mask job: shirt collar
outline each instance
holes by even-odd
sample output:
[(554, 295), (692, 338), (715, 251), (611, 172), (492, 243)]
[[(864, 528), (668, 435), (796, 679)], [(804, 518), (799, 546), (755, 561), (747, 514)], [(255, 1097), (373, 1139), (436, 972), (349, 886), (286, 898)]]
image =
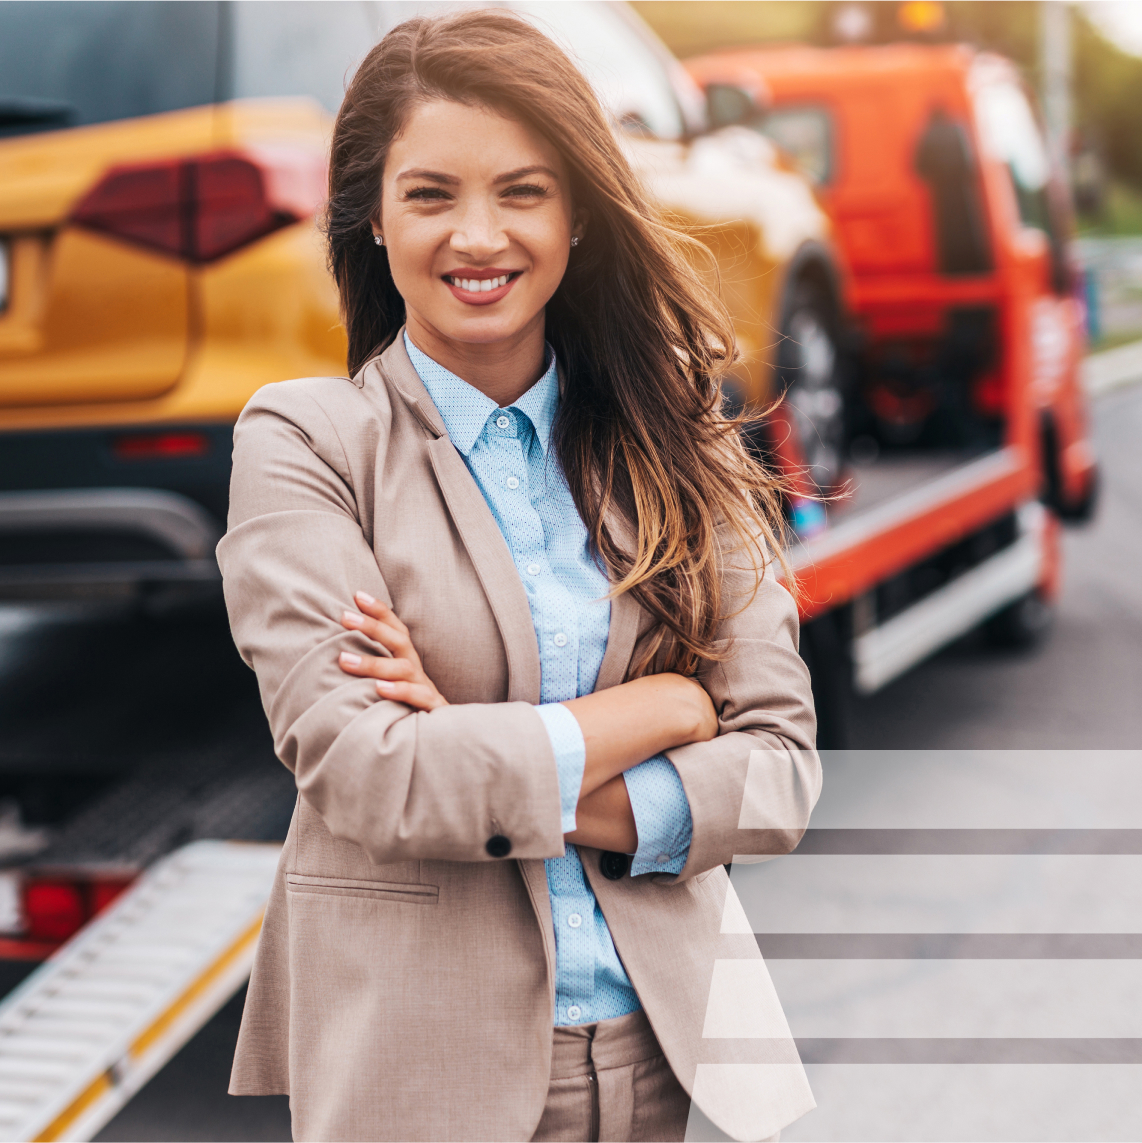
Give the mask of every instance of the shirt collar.
[[(421, 352), (411, 341), (406, 331), (404, 337), (405, 347), (411, 362), (439, 412), (452, 443), (466, 457), (471, 453), (489, 418), (499, 408), (490, 398)], [(543, 376), (510, 407), (528, 419), (545, 454), (548, 450), (551, 431), (559, 398), (558, 374), (553, 350), (547, 346), (549, 365)]]
[(545, 455), (548, 451), (552, 427), (559, 402), (559, 385), (557, 368), (553, 350), (547, 345), (548, 366), (543, 376), (511, 406), (525, 415), (530, 420), (538, 440)]

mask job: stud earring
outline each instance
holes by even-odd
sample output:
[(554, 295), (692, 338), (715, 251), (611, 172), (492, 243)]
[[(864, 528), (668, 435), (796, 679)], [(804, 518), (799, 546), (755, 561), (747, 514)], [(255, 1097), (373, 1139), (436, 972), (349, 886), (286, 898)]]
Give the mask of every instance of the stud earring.
[(572, 248), (577, 247), (581, 239), (577, 236), (573, 236), (570, 243)]
[(379, 234), (374, 236), (374, 241), (377, 246), (384, 246), (384, 240), (382, 235)]

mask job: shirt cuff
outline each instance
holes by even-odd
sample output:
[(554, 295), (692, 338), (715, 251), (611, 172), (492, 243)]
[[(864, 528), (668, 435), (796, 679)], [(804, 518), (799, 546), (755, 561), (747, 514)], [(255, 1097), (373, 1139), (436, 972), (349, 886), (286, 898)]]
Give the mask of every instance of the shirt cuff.
[(561, 828), (565, 834), (576, 829), (576, 811), (582, 784), (585, 766), (585, 743), (581, 729), (575, 717), (568, 708), (560, 703), (550, 703), (535, 707), (547, 730), (555, 757), (561, 804)]
[(687, 861), (692, 837), (692, 817), (687, 797), (676, 769), (664, 755), (658, 755), (625, 772), (624, 776), (638, 833), (638, 844), (631, 868), (631, 876), (649, 873), (680, 873)]

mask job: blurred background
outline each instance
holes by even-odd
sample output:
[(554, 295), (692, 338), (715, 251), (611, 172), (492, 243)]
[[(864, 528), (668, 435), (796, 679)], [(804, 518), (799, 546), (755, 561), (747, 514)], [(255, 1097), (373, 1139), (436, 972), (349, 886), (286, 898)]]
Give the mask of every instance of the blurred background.
[[(392, 25), (450, 4), (295, 0), (8, 2), (0, 6), (0, 1139), (289, 1139), (287, 1098), (234, 1099), (224, 1094), (261, 912), (296, 799), (291, 777), (275, 758), (254, 679), (230, 641), (213, 548), (225, 527), (232, 422), (257, 387), (293, 376), (343, 373), (345, 342), (318, 229), (331, 122), (353, 67)], [(665, 213), (707, 241), (742, 353), (727, 386), (728, 406), (755, 412), (746, 443), (790, 477), (791, 556), (802, 590), (802, 651), (813, 676), (823, 750), (860, 752), (863, 793), (898, 786), (897, 751), (1119, 751), (1135, 767), (1142, 737), (1142, 225), (1142, 4), (1027, 0), (538, 2), (505, 4), (559, 40), (579, 61), (621, 133), (631, 161)], [(1126, 1113), (1103, 1123), (941, 1126), (905, 1120), (865, 1134), (822, 1118), (789, 1138), (1137, 1138)], [(1097, 1044), (1142, 1044), (1131, 1028), (1084, 1034)], [(1135, 1092), (1142, 1052), (1116, 1059)], [(934, 789), (912, 781), (906, 796), (919, 811)]]
[[(1142, 51), (1142, 14), (1135, 3), (1092, 1), (1068, 6), (1066, 60), (1059, 60), (1057, 98), (1068, 101), (1055, 128), (1066, 135), (1065, 148), (1077, 217), (1078, 247), (1084, 264), (1096, 268), (1100, 289), (1098, 313), (1092, 316), (1092, 348), (1103, 348), (1137, 338), (1142, 329), (1137, 296), (1138, 271), (1133, 237), (1142, 232), (1138, 138), (1141, 112), (1137, 95), (1142, 77), (1138, 53)], [(898, 18), (899, 5), (889, 3), (853, 5), (775, 0), (758, 4), (713, 1), (697, 4), (636, 0), (633, 5), (680, 58), (739, 44), (857, 41), (897, 40), (908, 34)], [(1044, 38), (1043, 5), (1032, 0), (952, 0), (925, 18), (923, 5), (916, 5), (912, 20), (932, 19), (932, 31), (910, 33), (972, 44), (1000, 53), (1017, 63), (1027, 82), (1046, 100), (1051, 67)]]

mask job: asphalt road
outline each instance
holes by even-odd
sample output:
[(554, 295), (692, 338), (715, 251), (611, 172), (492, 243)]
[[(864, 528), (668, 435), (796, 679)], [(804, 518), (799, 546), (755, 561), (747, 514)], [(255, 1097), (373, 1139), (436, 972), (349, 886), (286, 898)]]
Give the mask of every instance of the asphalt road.
[[(1043, 645), (1031, 651), (999, 654), (970, 636), (855, 708), (853, 746), (867, 750), (1101, 750), (1142, 748), (1142, 387), (1102, 397), (1095, 409), (1096, 436), (1104, 470), (1103, 498), (1096, 522), (1066, 533), (1064, 582), (1053, 630)], [(195, 760), (222, 756), (268, 773), (275, 766), (251, 674), (237, 661), (223, 625), (205, 618), (124, 622), (120, 616), (32, 618), (18, 612), (0, 612), (0, 797), (17, 794), (46, 823), (63, 816), (70, 806), (106, 785), (126, 765), (141, 771), (157, 765), (193, 769)], [(290, 1138), (285, 1098), (235, 1099), (224, 1092), (240, 1014), (240, 998), (223, 1009), (97, 1138), (105, 1140), (273, 1140)], [(819, 1100), (865, 1105), (872, 1119), (814, 1112), (788, 1138), (1081, 1138), (1068, 1125), (1025, 1129), (959, 1123), (951, 1136), (936, 1123), (902, 1115), (901, 1082), (911, 1091), (950, 1090), (962, 1101), (980, 1100), (980, 1087), (962, 1087), (971, 1066), (960, 1066), (950, 1087), (946, 1072), (913, 1063), (902, 1081), (899, 1068), (879, 1086), (815, 1077)], [(848, 962), (822, 995), (819, 974), (802, 971), (808, 962), (789, 959), (773, 971), (795, 1033), (823, 1003), (838, 1012), (870, 992), (904, 997), (909, 983), (885, 979), (873, 962)], [(867, 799), (899, 786), (900, 769), (868, 763), (858, 788)], [(1142, 1086), (1136, 1067), (1124, 1063), (1100, 1071), (1106, 1082)], [(840, 787), (852, 777), (843, 759), (826, 759), (826, 785), (832, 768)], [(1121, 1137), (1080, 1107), (1093, 1138)], [(1026, 1098), (1041, 1101), (1045, 1069), (1040, 1066)], [(894, 1065), (881, 1061), (855, 1073), (867, 1077)], [(927, 794), (915, 787), (910, 796), (921, 810)], [(888, 1131), (884, 1115), (892, 1116), (899, 1130)]]

